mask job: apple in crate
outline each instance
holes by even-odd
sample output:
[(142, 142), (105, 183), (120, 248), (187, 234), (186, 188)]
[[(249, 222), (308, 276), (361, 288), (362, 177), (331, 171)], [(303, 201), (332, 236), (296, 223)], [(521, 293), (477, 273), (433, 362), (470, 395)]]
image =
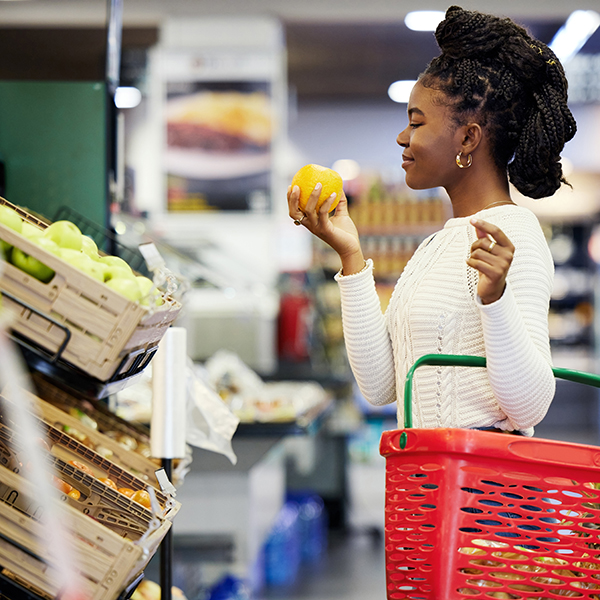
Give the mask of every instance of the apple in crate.
[(156, 307), (162, 305), (164, 301), (161, 296), (159, 291), (155, 288), (152, 280), (144, 276), (136, 276), (141, 292), (140, 303), (144, 306), (149, 306), (151, 298), (154, 298)]
[(99, 257), (99, 261), (112, 269), (113, 267), (124, 269), (124, 270), (132, 273), (131, 267), (129, 265), (125, 260), (117, 256), (109, 255)]
[(98, 248), (94, 240), (90, 237), (86, 235), (82, 235), (82, 245), (81, 250), (91, 258), (98, 262), (99, 258)]
[(54, 241), (60, 248), (69, 248), (77, 250), (81, 250), (82, 246), (82, 234), (78, 227), (72, 222), (65, 220), (60, 220), (53, 223), (46, 228), (44, 232), (44, 236)]
[[(4, 205), (0, 205), (0, 223), (20, 233), (21, 234), (23, 222), (21, 217), (15, 210), (8, 206)], [(0, 240), (0, 254), (4, 256), (8, 259), (8, 254), (12, 246), (6, 242)]]
[(25, 237), (30, 240), (43, 235), (44, 231), (40, 228), (26, 221), (23, 221), (22, 226), (21, 234)]
[(139, 302), (142, 296), (140, 287), (135, 276), (133, 277), (126, 276), (122, 277), (116, 277), (112, 278), (105, 282), (108, 287), (130, 300), (134, 302)]
[(72, 266), (99, 281), (104, 282), (104, 266), (98, 262), (93, 260), (90, 256), (80, 250), (75, 250), (71, 248), (60, 248), (58, 253), (59, 257)]
[[(27, 254), (19, 248), (14, 247), (11, 256), (11, 263), (18, 268), (46, 284), (52, 279), (55, 273), (52, 269), (33, 256)], [(49, 239), (42, 236), (38, 236), (30, 239), (31, 242), (54, 254), (58, 254), (59, 248), (56, 243)]]
[(119, 257), (109, 255), (100, 257), (98, 262), (104, 267), (104, 281), (107, 282), (115, 278), (135, 278), (135, 275), (127, 262)]

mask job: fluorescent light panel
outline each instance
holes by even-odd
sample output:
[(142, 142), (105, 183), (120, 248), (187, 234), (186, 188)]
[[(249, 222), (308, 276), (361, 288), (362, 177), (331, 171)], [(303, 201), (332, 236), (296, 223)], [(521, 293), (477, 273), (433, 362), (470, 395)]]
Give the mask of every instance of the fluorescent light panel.
[(424, 11), (413, 11), (407, 14), (405, 18), (405, 25), (410, 29), (414, 31), (435, 31), (438, 24), (445, 18), (445, 13), (442, 11), (422, 10)]
[(567, 62), (576, 55), (586, 42), (595, 32), (600, 25), (600, 14), (592, 10), (576, 10), (570, 15), (565, 23), (559, 30), (554, 37), (549, 46), (563, 64)]
[(416, 80), (400, 80), (391, 84), (388, 89), (388, 95), (394, 102), (401, 103), (408, 103), (412, 89), (416, 83)]

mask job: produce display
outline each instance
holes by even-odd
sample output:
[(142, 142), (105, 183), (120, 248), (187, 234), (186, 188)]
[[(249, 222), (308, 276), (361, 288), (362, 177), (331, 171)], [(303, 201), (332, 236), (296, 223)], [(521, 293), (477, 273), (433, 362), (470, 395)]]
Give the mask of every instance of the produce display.
[[(159, 306), (164, 302), (150, 279), (134, 273), (128, 263), (120, 257), (100, 254), (96, 244), (89, 236), (85, 236), (75, 224), (67, 220), (56, 221), (43, 229), (23, 220), (16, 210), (6, 205), (0, 205), (0, 222), (22, 235), (31, 242), (63, 260), (87, 275), (102, 282), (115, 291), (130, 300), (147, 306), (152, 302)], [(4, 241), (0, 240), (5, 260), (44, 283), (50, 282), (56, 273), (39, 259)]]
[[(149, 493), (145, 490), (136, 490), (126, 487), (118, 487), (116, 483), (108, 477), (97, 477), (98, 481), (117, 491), (133, 501), (136, 502), (149, 509), (151, 508), (151, 501)], [(80, 499), (80, 492), (75, 488), (60, 478), (53, 476), (53, 484), (61, 491), (67, 495), (77, 500)], [(91, 476), (95, 476), (94, 472), (82, 462), (73, 460), (68, 463), (72, 465), (76, 468)]]
[[(47, 393), (63, 401), (63, 410), (22, 389), (18, 395), (11, 383), (1, 390), (0, 405), (0, 529), (4, 534), (0, 550), (0, 597), (12, 597), (13, 588), (27, 591), (27, 598), (49, 599), (62, 595), (57, 574), (61, 558), (50, 544), (40, 543), (47, 533), (39, 516), (52, 504), (78, 552), (77, 568), (82, 597), (92, 600), (115, 600), (134, 587), (168, 531), (180, 506), (160, 485), (155, 474), (161, 462), (150, 458), (149, 437), (111, 416), (90, 408), (87, 399), (70, 405), (58, 388)], [(61, 363), (61, 368), (73, 368), (102, 382), (122, 379), (143, 371), (156, 351), (158, 343), (182, 307), (172, 296), (157, 289), (151, 280), (133, 271), (121, 257), (106, 255), (76, 224), (65, 219), (50, 223), (0, 198), (0, 288), (4, 320), (18, 341)], [(47, 480), (61, 492), (42, 499), (34, 486), (23, 474), (31, 467), (26, 434), (13, 401), (27, 404), (36, 428), (41, 460), (48, 467)]]
[(321, 183), (323, 185), (317, 204), (317, 209), (330, 197), (332, 193), (336, 193), (336, 198), (331, 207), (330, 211), (334, 210), (339, 202), (343, 189), (343, 181), (341, 176), (334, 170), (315, 164), (307, 164), (295, 173), (292, 179), (291, 185), (293, 187), (297, 185), (300, 189), (299, 206), (301, 210), (305, 209), (309, 198), (317, 183)]
[(0, 261), (0, 289), (3, 309), (14, 334), (55, 363), (59, 360), (61, 368), (75, 368), (99, 382), (122, 380), (137, 374), (147, 366), (157, 349), (158, 342), (180, 313), (181, 304), (169, 293), (156, 289), (152, 281), (136, 272), (120, 257), (107, 255), (98, 249), (94, 241), (82, 233), (75, 223), (65, 220), (49, 223), (0, 197), (0, 236), (4, 261)]

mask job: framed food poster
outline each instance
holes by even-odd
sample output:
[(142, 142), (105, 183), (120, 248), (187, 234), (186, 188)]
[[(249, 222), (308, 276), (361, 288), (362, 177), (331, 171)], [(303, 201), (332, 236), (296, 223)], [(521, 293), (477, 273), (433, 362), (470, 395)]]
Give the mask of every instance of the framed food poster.
[(266, 81), (196, 81), (192, 82), (171, 82), (167, 84), (166, 115), (166, 143), (164, 163), (167, 177), (168, 211), (210, 210), (268, 212), (270, 203), (271, 163), (273, 124), (270, 83)]
[[(207, 23), (196, 29), (193, 37), (196, 47), (182, 48), (182, 37), (193, 30), (180, 24), (168, 32), (172, 45), (163, 49), (162, 58), (164, 147), (163, 163), (166, 180), (167, 210), (171, 212), (194, 211), (249, 211), (259, 213), (270, 213), (273, 181), (273, 156), (281, 122), (283, 101), (285, 94), (283, 47), (274, 35), (264, 37), (276, 38), (278, 43), (256, 45), (256, 36), (246, 41), (232, 34), (235, 23), (217, 24), (210, 31)], [(231, 37), (231, 43), (224, 43), (224, 33)], [(223, 35), (215, 35), (219, 29)]]

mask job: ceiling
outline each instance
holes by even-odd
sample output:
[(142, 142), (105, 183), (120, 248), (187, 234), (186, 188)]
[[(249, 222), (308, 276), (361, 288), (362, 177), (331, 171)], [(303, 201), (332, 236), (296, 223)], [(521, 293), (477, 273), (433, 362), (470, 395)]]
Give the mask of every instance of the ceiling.
[[(433, 32), (413, 32), (402, 23), (331, 23), (323, 24), (287, 22), (285, 27), (288, 53), (288, 76), (290, 84), (295, 88), (300, 99), (317, 98), (386, 98), (389, 84), (400, 79), (416, 79), (432, 58), (440, 53)], [(542, 21), (529, 19), (521, 21), (538, 40), (548, 43), (562, 24), (561, 20)], [(600, 30), (595, 36), (600, 47)]]
[[(426, 65), (439, 52), (432, 32), (411, 32), (403, 23), (404, 15), (414, 7), (414, 2), (381, 0), (299, 0), (211, 0), (124, 0), (124, 48), (128, 54), (124, 61), (125, 68), (130, 57), (139, 62), (136, 50), (157, 43), (161, 23), (170, 18), (214, 16), (265, 16), (279, 19), (284, 26), (288, 59), (288, 81), (300, 101), (331, 98), (340, 100), (387, 99), (387, 87), (397, 79), (415, 79)], [(0, 2), (0, 77), (38, 77), (44, 72), (60, 70), (63, 76), (81, 79), (93, 71), (93, 78), (102, 73), (107, 0), (30, 0), (18, 2)], [(563, 0), (504, 0), (501, 11), (527, 27), (536, 38), (548, 43), (573, 8), (600, 9), (600, 0), (577, 0), (576, 6)], [(499, 14), (497, 2), (490, 0), (472, 0), (460, 3), (465, 7)], [(600, 29), (584, 47), (583, 52), (600, 54)], [(444, 10), (450, 3), (430, 0), (426, 8)]]
[[(156, 25), (166, 18), (172, 17), (233, 16), (269, 16), (287, 21), (368, 23), (401, 22), (407, 12), (417, 7), (413, 0), (284, 0), (123, 0), (125, 25)], [(0, 21), (3, 25), (14, 24), (34, 24), (42, 26), (97, 25), (105, 21), (107, 0), (28, 0), (19, 2), (0, 1)], [(560, 0), (464, 0), (459, 3), (466, 8), (521, 18), (547, 20), (564, 19), (574, 8), (589, 9), (598, 9), (598, 0), (578, 0), (571, 2)], [(444, 10), (452, 3), (447, 0), (430, 0), (420, 8)]]

